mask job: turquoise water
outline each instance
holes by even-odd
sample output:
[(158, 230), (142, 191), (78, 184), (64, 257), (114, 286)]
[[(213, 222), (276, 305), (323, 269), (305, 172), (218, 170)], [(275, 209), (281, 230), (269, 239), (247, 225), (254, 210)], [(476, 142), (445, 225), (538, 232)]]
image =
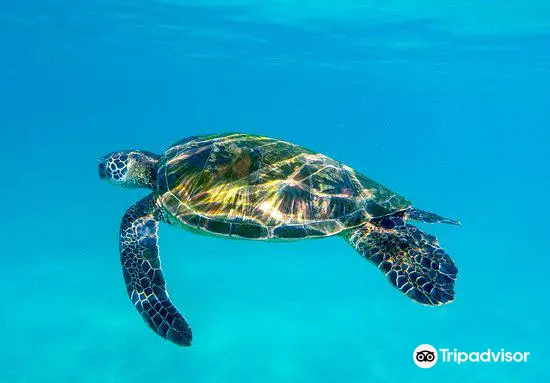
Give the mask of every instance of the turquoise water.
[[(399, 1), (392, 5), (374, 1), (275, 2), (230, 1), (7, 1), (0, 3), (0, 115), (2, 159), (2, 290), (4, 299), (0, 311), (0, 382), (427, 382), (529, 382), (550, 380), (548, 369), (548, 245), (548, 167), (550, 64), (550, 5), (542, 1), (473, 3), (465, 0), (445, 7), (434, 1)], [(412, 200), (416, 206), (461, 220), (463, 227), (420, 225), (435, 235), (460, 268), (455, 303), (435, 308), (416, 305), (390, 286), (379, 271), (359, 257), (341, 238), (285, 243), (259, 243), (198, 236), (163, 224), (159, 230), (162, 258), (170, 295), (194, 328), (194, 345), (186, 350), (162, 340), (146, 327), (126, 296), (118, 256), (118, 229), (122, 213), (148, 191), (116, 188), (97, 179), (97, 157), (117, 149), (136, 148), (159, 152), (186, 135), (239, 131), (283, 138), (326, 154), (353, 167)], [(464, 351), (506, 350), (531, 352), (528, 363), (455, 364), (439, 363), (430, 370), (420, 370), (412, 361), (413, 350), (421, 343)]]

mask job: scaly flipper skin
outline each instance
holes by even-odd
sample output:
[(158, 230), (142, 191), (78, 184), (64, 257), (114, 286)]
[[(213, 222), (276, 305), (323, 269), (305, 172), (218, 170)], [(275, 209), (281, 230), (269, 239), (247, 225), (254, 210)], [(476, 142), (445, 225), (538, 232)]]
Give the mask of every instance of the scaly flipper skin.
[(442, 223), (456, 225), (460, 225), (460, 222), (448, 219), (440, 216), (436, 214), (425, 211), (411, 207), (406, 210), (406, 212), (408, 219), (428, 223)]
[(458, 271), (453, 261), (439, 245), (435, 237), (422, 231), (415, 227), (405, 223), (400, 217), (385, 217), (370, 222), (350, 231), (346, 236), (347, 241), (362, 255), (383, 271), (391, 283), (410, 298), (422, 304), (429, 305), (439, 305), (452, 302), (454, 298), (454, 285)]
[(160, 210), (156, 205), (154, 197), (148, 196), (139, 201), (128, 210), (123, 217), (120, 232), (120, 249), (121, 261), (128, 294), (136, 308), (150, 328), (162, 337), (179, 345), (190, 346), (192, 338), (191, 328), (169, 299), (160, 263), (158, 243), (158, 220), (160, 216)]

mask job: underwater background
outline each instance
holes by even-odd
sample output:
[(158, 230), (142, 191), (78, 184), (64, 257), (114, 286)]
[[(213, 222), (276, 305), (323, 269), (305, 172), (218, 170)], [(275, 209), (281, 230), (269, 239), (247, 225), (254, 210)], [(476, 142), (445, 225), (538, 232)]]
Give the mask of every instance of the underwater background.
[[(0, 66), (1, 228), (0, 382), (16, 382), (520, 382), (549, 381), (549, 238), (550, 4), (546, 1), (410, 1), (258, 1), (4, 0), (0, 4)], [(459, 268), (455, 303), (441, 307), (419, 306), (390, 286), (380, 271), (360, 257), (340, 238), (282, 243), (235, 241), (196, 235), (161, 223), (160, 238), (163, 266), (171, 298), (193, 326), (194, 344), (188, 350), (165, 341), (148, 329), (126, 295), (118, 254), (118, 229), (123, 212), (149, 191), (114, 187), (98, 180), (98, 157), (113, 150), (136, 148), (162, 153), (172, 143), (189, 135), (237, 131), (277, 137), (319, 151), (352, 167), (412, 200), (417, 207), (460, 220), (464, 226), (418, 225), (436, 236)], [(425, 371), (413, 364), (412, 351), (421, 343), (463, 351), (530, 351), (528, 363), (441, 363)]]

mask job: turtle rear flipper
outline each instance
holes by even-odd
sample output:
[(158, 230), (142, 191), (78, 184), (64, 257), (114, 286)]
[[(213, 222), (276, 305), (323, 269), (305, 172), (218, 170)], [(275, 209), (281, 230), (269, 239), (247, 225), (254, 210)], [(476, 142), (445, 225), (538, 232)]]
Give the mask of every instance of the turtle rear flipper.
[(383, 218), (392, 222), (386, 222), (388, 229), (369, 223), (363, 225), (347, 233), (345, 238), (359, 253), (372, 262), (385, 274), (390, 282), (410, 298), (422, 304), (431, 305), (439, 305), (452, 302), (454, 298), (454, 285), (458, 271), (453, 261), (449, 256), (439, 245), (435, 237), (426, 233), (396, 217)]
[(123, 273), (127, 288), (127, 293), (138, 311), (151, 329), (164, 338), (182, 346), (190, 346), (192, 338), (191, 328), (169, 299), (164, 278), (161, 269), (158, 246), (158, 221), (156, 217), (159, 213), (153, 197), (149, 196), (139, 201), (128, 210), (123, 217), (120, 230), (120, 251)]

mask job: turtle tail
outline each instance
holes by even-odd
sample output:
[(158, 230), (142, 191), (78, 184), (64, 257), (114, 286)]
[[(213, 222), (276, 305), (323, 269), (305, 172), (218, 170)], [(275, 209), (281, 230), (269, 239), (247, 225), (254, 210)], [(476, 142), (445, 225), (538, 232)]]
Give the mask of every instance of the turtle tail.
[(368, 222), (346, 233), (345, 238), (361, 255), (376, 265), (386, 276), (391, 284), (415, 301), (427, 305), (439, 305), (452, 302), (454, 298), (454, 286), (458, 271), (452, 259), (439, 245), (435, 237), (422, 231), (414, 226), (407, 224), (400, 217), (384, 217), (385, 223)]
[(461, 225), (459, 221), (457, 221), (442, 217), (436, 214), (418, 209), (411, 207), (406, 210), (407, 219), (421, 222), (430, 223), (442, 223), (456, 225)]

